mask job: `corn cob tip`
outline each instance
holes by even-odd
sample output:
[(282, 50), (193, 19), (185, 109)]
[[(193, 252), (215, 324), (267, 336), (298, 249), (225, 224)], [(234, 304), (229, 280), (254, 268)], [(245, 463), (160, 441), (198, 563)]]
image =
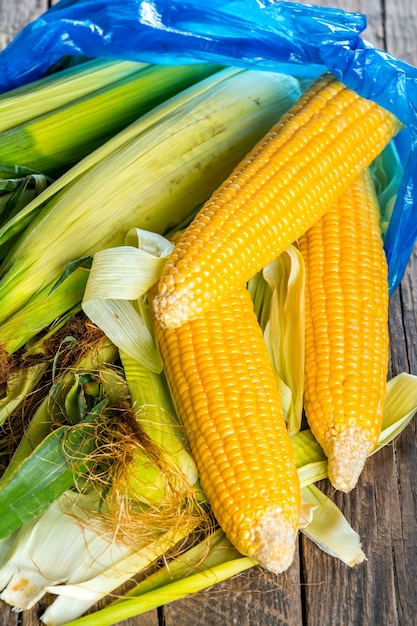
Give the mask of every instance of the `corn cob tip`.
[(326, 444), (325, 452), (328, 458), (328, 473), (329, 479), (334, 488), (346, 493), (352, 490), (356, 485), (360, 475), (363, 469), (367, 458), (373, 447), (372, 440), (366, 437), (366, 431), (360, 427), (351, 427), (330, 438)]
[(160, 291), (153, 300), (153, 308), (155, 317), (164, 329), (174, 329), (178, 328), (187, 321), (193, 319), (193, 293), (191, 289), (177, 289), (176, 291), (167, 289), (162, 285)]
[(281, 507), (269, 512), (262, 516), (254, 530), (254, 543), (261, 546), (251, 555), (261, 566), (275, 574), (280, 574), (289, 568), (293, 561), (296, 543), (297, 530), (292, 526), (290, 522), (283, 517)]

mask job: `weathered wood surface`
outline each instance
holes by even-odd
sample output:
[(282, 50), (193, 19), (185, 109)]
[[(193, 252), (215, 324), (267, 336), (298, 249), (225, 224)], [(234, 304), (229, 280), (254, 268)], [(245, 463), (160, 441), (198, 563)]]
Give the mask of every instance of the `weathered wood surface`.
[[(163, 609), (123, 622), (123, 626), (221, 626), (226, 624), (244, 626), (403, 626), (417, 624), (417, 468), (416, 425), (415, 421), (394, 443), (370, 459), (356, 489), (350, 495), (336, 494), (324, 483), (320, 484), (341, 508), (352, 525), (360, 534), (367, 561), (351, 569), (322, 552), (304, 537), (300, 537), (300, 549), (294, 564), (286, 574), (276, 578), (255, 569), (189, 599), (171, 604)], [(366, 13), (369, 25), (364, 36), (378, 47), (383, 47), (412, 64), (417, 65), (417, 5), (414, 0), (319, 0), (315, 3)], [(417, 374), (417, 257), (414, 253), (410, 261), (405, 277), (390, 302), (391, 377), (403, 371)], [(0, 47), (4, 46), (22, 26), (45, 10), (48, 4), (47, 0), (0, 0)], [(0, 626), (38, 626), (38, 608), (23, 614), (14, 613), (3, 604), (0, 608)]]

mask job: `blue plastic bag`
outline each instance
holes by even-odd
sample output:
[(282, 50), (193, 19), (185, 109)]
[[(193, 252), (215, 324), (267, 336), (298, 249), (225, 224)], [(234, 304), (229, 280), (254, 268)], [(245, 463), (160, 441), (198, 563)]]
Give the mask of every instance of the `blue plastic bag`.
[(406, 125), (398, 143), (404, 163), (404, 173), (385, 241), (385, 246), (389, 267), (389, 285), (391, 294), (400, 283), (417, 237), (417, 96), (417, 69), (368, 43), (360, 35), (366, 27), (366, 17), (361, 14), (330, 8), (269, 0), (214, 0), (204, 3), (199, 0), (127, 0), (117, 3), (112, 0), (61, 0), (42, 16), (24, 28), (0, 55), (0, 92), (34, 80), (65, 55), (78, 55), (143, 61), (153, 63), (176, 64), (210, 61), (228, 65), (290, 73), (296, 76), (313, 78), (327, 69), (362, 96), (374, 100), (398, 116)]

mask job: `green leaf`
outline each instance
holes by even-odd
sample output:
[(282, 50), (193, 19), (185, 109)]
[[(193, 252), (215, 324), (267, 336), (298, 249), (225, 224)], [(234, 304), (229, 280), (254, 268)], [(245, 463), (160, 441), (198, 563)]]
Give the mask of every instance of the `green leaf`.
[[(31, 201), (42, 193), (53, 180), (41, 173), (26, 167), (15, 165), (13, 166), (0, 163), (0, 225), (5, 223), (31, 202)], [(31, 220), (27, 220), (20, 223), (20, 232), (29, 224)]]
[[(114, 406), (120, 401), (126, 399), (128, 393), (124, 381), (111, 366), (118, 357), (118, 351), (104, 335), (101, 340), (94, 344), (87, 352), (82, 354), (78, 362), (69, 369), (66, 369), (57, 379), (55, 369), (53, 369), (53, 383), (32, 417), (2, 478), (14, 472), (24, 459), (29, 456), (51, 431), (59, 425), (67, 424), (70, 416), (64, 413), (67, 393), (73, 386), (79, 372), (84, 372), (87, 376), (86, 380), (88, 385), (93, 373), (98, 378), (102, 386), (90, 407), (101, 402), (104, 394), (110, 406)], [(72, 345), (73, 338), (69, 336), (61, 342), (60, 351)], [(80, 413), (76, 413), (73, 417), (76, 424), (80, 421)], [(77, 391), (82, 393), (82, 389)]]
[(224, 533), (220, 528), (211, 533), (200, 542), (188, 550), (172, 560), (142, 581), (127, 593), (120, 600), (116, 600), (115, 604), (122, 602), (125, 598), (132, 597), (136, 597), (160, 588), (176, 580), (180, 580), (188, 575), (200, 572), (235, 559), (243, 557), (232, 545)]
[(15, 530), (32, 519), (47, 508), (57, 497), (76, 483), (78, 477), (84, 473), (88, 466), (88, 455), (97, 447), (96, 430), (96, 421), (103, 415), (104, 402), (95, 407), (82, 423), (74, 426), (63, 426), (58, 428), (46, 437), (39, 445), (4, 481), (0, 481), (0, 539), (8, 536)]
[(53, 285), (50, 291), (50, 295), (51, 294), (58, 289), (67, 278), (73, 274), (76, 270), (81, 269), (86, 270), (90, 270), (92, 265), (93, 260), (91, 256), (87, 256), (82, 258), (78, 259), (66, 264), (64, 270), (58, 279)]
[(183, 484), (185, 490), (190, 484), (194, 485), (198, 479), (198, 472), (193, 458), (187, 448), (183, 428), (174, 407), (166, 379), (163, 373), (156, 373), (151, 371), (136, 360), (121, 352), (120, 354), (130, 394), (131, 401), (138, 423), (149, 438), (158, 448), (164, 459), (166, 470), (171, 467), (180, 468), (188, 482)]

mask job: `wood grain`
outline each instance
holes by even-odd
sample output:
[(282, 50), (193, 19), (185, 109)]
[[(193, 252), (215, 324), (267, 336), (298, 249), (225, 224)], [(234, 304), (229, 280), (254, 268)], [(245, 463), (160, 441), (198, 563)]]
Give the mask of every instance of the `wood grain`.
[(25, 25), (36, 18), (48, 8), (48, 0), (20, 0), (16, 2), (13, 0), (2, 0), (0, 3), (0, 49), (4, 48), (19, 31)]
[[(259, 626), (407, 626), (417, 623), (417, 600), (415, 592), (417, 568), (417, 427), (414, 421), (395, 442), (370, 459), (356, 489), (350, 494), (334, 493), (325, 480), (319, 485), (340, 507), (351, 524), (360, 534), (367, 561), (353, 568), (349, 568), (336, 559), (319, 550), (311, 541), (301, 535), (299, 554), (289, 571), (278, 577), (266, 574), (259, 569), (254, 569), (191, 598), (168, 605), (162, 609), (120, 623), (124, 626)], [(417, 65), (417, 3), (413, 0), (321, 0), (314, 3), (326, 6), (339, 6), (346, 10), (366, 13), (368, 26), (363, 36), (378, 47), (386, 49), (412, 64)], [(390, 300), (390, 377), (404, 371), (417, 374), (417, 253), (413, 253), (402, 283)], [(0, 48), (5, 46), (24, 25), (45, 10), (48, 4), (47, 0), (0, 0)], [(38, 618), (43, 605), (19, 615), (3, 604), (0, 608), (0, 626), (40, 626)]]
[(242, 626), (254, 626), (258, 624), (265, 626), (297, 626), (302, 623), (302, 588), (300, 584), (300, 564), (297, 557), (291, 568), (284, 574), (278, 577), (262, 571), (258, 568), (248, 571), (234, 579), (229, 580), (191, 598), (176, 602), (164, 608), (165, 618), (165, 626), (191, 625), (198, 624), (205, 626), (235, 625)]

